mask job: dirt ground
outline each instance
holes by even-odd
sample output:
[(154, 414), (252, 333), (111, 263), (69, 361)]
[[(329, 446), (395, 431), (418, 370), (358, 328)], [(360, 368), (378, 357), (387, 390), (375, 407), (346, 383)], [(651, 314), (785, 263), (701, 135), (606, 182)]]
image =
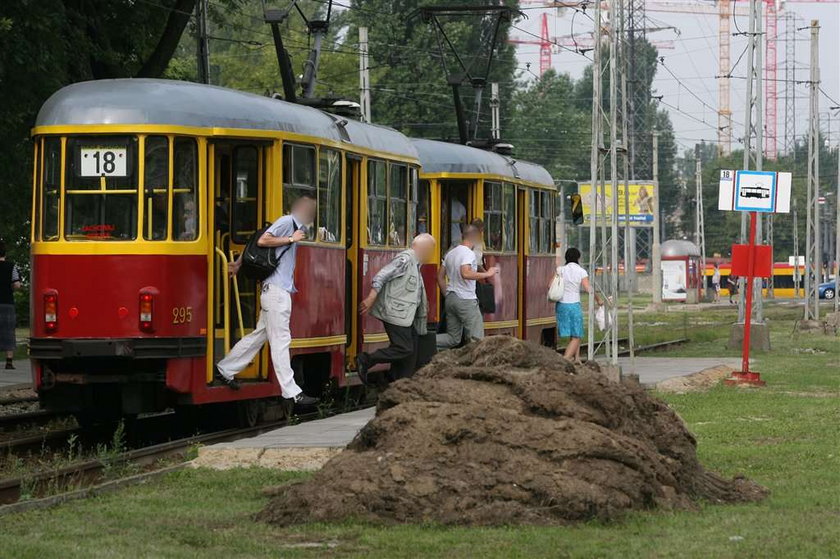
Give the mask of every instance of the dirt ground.
[(656, 384), (656, 390), (662, 392), (680, 394), (705, 391), (710, 389), (724, 379), (730, 376), (734, 369), (727, 366), (722, 365), (717, 367), (708, 368), (693, 374), (667, 379)]
[(744, 478), (726, 479), (704, 469), (697, 459), (695, 439), (673, 411), (639, 387), (610, 382), (595, 368), (576, 366), (549, 349), (508, 337), (490, 337), (457, 350), (442, 353), (413, 377), (396, 382), (381, 395), (376, 416), (345, 449), (308, 480), (271, 489), (274, 497), (258, 517), (278, 525), (352, 518), (379, 523), (434, 523), (469, 525), (560, 524), (594, 519), (611, 519), (630, 509), (693, 509), (699, 500), (724, 503), (760, 500), (767, 490)]

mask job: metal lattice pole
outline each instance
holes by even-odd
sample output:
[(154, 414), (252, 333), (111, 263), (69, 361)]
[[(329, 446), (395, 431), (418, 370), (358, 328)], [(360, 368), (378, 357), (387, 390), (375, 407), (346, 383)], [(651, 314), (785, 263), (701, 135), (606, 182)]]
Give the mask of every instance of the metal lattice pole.
[(617, 345), (618, 333), (617, 311), (619, 286), (618, 263), (618, 213), (619, 208), (618, 199), (618, 98), (618, 44), (619, 30), (616, 25), (617, 21), (616, 0), (610, 0), (609, 4), (610, 30), (609, 100), (610, 144), (609, 152), (610, 162), (611, 207), (610, 218), (610, 295), (612, 299), (613, 319), (611, 325), (611, 346), (612, 351), (610, 358), (612, 365), (618, 365), (618, 349)]
[(795, 45), (796, 41), (795, 18), (794, 14), (789, 12), (785, 16), (785, 92), (784, 149), (795, 158), (796, 132), (796, 62)]
[[(595, 30), (595, 37), (593, 53), (593, 95), (591, 127), (592, 131), (592, 139), (590, 156), (591, 188), (591, 205), (589, 227), (589, 277), (594, 289), (596, 278), (597, 261), (596, 248), (597, 233), (596, 226), (598, 203), (598, 188), (600, 177), (601, 152), (602, 94), (601, 30), (602, 26), (600, 2), (594, 2), (593, 15)], [(595, 299), (591, 294), (588, 298), (587, 329), (587, 361), (594, 360), (595, 342), (594, 327)]]
[(819, 320), (819, 309), (818, 288), (821, 271), (819, 243), (819, 150), (819, 83), (820, 79), (819, 66), (819, 20), (812, 20), (810, 30), (811, 41), (810, 50), (810, 93), (808, 147), (808, 181), (806, 214), (805, 287), (805, 299), (804, 320)]
[(705, 272), (706, 262), (705, 239), (704, 216), (702, 181), (702, 166), (700, 145), (696, 143), (695, 150), (695, 155), (696, 159), (695, 166), (695, 241), (701, 253), (700, 270), (700, 276), (703, 282), (703, 292), (706, 288)]
[[(762, 80), (762, 58), (761, 54), (762, 38), (761, 26), (762, 22), (761, 15), (762, 0), (750, 0), (750, 10), (747, 57), (745, 124), (743, 170), (762, 170), (763, 163)], [(753, 318), (756, 323), (763, 320), (761, 279), (757, 277), (754, 281), (754, 303), (756, 307)], [(743, 323), (745, 318), (746, 291), (744, 278), (739, 278), (740, 295), (739, 300), (739, 323)], [(747, 240), (747, 232), (749, 217), (748, 212), (743, 212), (741, 218), (741, 228), (740, 243), (745, 244)], [(761, 239), (761, 220), (759, 216), (756, 230), (757, 238)]]

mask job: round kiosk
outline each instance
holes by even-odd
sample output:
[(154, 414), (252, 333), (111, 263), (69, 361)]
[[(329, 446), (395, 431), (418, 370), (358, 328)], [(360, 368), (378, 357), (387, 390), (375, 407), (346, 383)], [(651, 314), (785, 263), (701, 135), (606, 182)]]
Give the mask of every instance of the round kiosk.
[(662, 301), (677, 301), (689, 303), (698, 303), (701, 299), (701, 292), (702, 282), (700, 266), (701, 253), (698, 247), (692, 242), (685, 240), (668, 240), (661, 244), (662, 299)]

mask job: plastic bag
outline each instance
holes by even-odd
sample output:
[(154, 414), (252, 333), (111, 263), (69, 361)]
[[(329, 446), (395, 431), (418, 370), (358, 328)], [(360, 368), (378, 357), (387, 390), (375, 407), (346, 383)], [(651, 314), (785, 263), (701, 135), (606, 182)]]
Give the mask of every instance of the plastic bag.
[(609, 313), (608, 313), (605, 305), (599, 305), (596, 310), (595, 315), (595, 319), (598, 327), (600, 331), (604, 331), (611, 326), (611, 318)]

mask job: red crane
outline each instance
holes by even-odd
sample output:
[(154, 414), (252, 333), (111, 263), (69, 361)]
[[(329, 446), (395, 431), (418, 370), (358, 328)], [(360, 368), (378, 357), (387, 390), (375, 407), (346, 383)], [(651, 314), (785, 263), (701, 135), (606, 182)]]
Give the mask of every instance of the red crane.
[(515, 44), (540, 45), (540, 77), (551, 67), (552, 63), (551, 59), (552, 53), (552, 42), (549, 36), (548, 23), (548, 16), (545, 12), (541, 14), (541, 32), (539, 40), (533, 39), (522, 39), (512, 38), (507, 41), (510, 43)]

